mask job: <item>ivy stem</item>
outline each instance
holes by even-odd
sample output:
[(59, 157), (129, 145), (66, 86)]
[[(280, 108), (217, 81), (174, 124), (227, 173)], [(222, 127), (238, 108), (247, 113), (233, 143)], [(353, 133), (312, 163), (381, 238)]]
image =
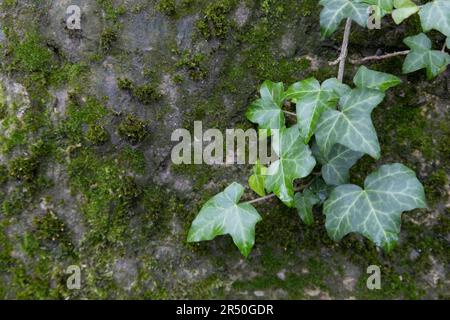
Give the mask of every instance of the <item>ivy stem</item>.
[(358, 59), (354, 60), (350, 59), (350, 62), (353, 64), (362, 64), (365, 62), (373, 60), (381, 60), (403, 55), (407, 55), (410, 51), (411, 50), (407, 50), (403, 51), (395, 52), (383, 55), (376, 55), (365, 57), (361, 59)]
[(291, 116), (296, 117), (297, 117), (296, 113), (291, 112), (289, 111), (283, 110), (284, 113)]
[(347, 57), (348, 51), (348, 47), (352, 21), (351, 18), (347, 18), (344, 33), (341, 51), (339, 59), (339, 60), (338, 81), (343, 82), (344, 73), (345, 69), (345, 65)]
[[(257, 198), (243, 203), (249, 204), (253, 204), (271, 199), (277, 196), (273, 193), (263, 197)], [(310, 186), (316, 179), (319, 174), (320, 176), (320, 173), (313, 173), (314, 177), (315, 176), (317, 177), (313, 179), (307, 183), (296, 188), (294, 188), (294, 192), (298, 192), (303, 190)]]

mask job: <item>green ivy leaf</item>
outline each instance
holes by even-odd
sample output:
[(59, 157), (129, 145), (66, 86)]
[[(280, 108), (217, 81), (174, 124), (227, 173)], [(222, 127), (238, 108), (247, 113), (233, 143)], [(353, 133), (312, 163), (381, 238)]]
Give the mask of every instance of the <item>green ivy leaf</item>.
[(255, 165), (253, 170), (254, 174), (250, 176), (249, 181), (250, 188), (254, 191), (259, 195), (261, 196), (265, 196), (266, 195), (265, 188), (265, 177), (267, 173), (267, 169), (265, 166), (261, 165), (260, 161), (258, 160)]
[(367, 177), (364, 184), (365, 190), (355, 185), (343, 185), (335, 188), (324, 205), (324, 213), (326, 217), (326, 229), (333, 240), (338, 241), (351, 232), (357, 232), (368, 238), (377, 245), (382, 247), (387, 251), (391, 250), (397, 242), (401, 224), (401, 212), (418, 208), (426, 208), (424, 189), (412, 170), (401, 164), (383, 165), (376, 171)]
[(285, 118), (282, 109), (284, 98), (284, 88), (283, 83), (274, 83), (270, 81), (265, 81), (262, 85), (260, 91), (261, 98), (252, 103), (246, 112), (246, 116), (251, 122), (259, 124), (259, 129), (282, 129), (285, 125)]
[(422, 28), (425, 33), (433, 29), (438, 30), (446, 36), (450, 36), (450, 0), (435, 0), (424, 5), (419, 12)]
[(446, 41), (446, 45), (449, 50), (450, 48), (450, 37), (447, 37)]
[(318, 204), (322, 204), (329, 196), (334, 187), (327, 185), (322, 178), (318, 177), (316, 177), (313, 182), (308, 188), (310, 190), (317, 196), (320, 200)]
[(377, 14), (380, 18), (384, 17), (385, 15), (392, 12), (393, 8), (393, 0), (363, 0), (361, 1), (370, 4), (374, 6)]
[(384, 92), (388, 89), (397, 85), (401, 83), (401, 80), (397, 77), (393, 75), (381, 72), (371, 70), (364, 66), (361, 66), (358, 70), (353, 80), (356, 86), (360, 88), (366, 88), (379, 90)]
[(279, 139), (273, 140), (273, 149), (280, 158), (269, 166), (267, 171), (266, 182), (266, 191), (275, 193), (279, 199), (289, 207), (293, 206), (294, 189), (293, 182), (296, 179), (308, 176), (312, 171), (316, 164), (316, 160), (312, 156), (308, 145), (304, 144), (297, 126), (281, 129)]
[(363, 155), (363, 153), (354, 151), (340, 144), (335, 144), (332, 148), (330, 153), (325, 157), (321, 152), (316, 143), (313, 143), (312, 150), (313, 154), (322, 166), (321, 171), (323, 178), (327, 184), (335, 186), (348, 183), (349, 179), (349, 170)]
[(324, 7), (321, 12), (320, 16), (320, 20), (321, 30), (322, 37), (326, 37), (330, 35), (335, 32), (342, 20), (346, 18), (350, 18), (361, 26), (366, 28), (369, 15), (368, 12), (369, 4), (353, 0), (322, 0), (318, 3)]
[(313, 225), (313, 214), (312, 210), (314, 205), (318, 204), (320, 202), (320, 198), (314, 193), (311, 190), (307, 189), (302, 193), (296, 193), (294, 199), (296, 208), (299, 215), (303, 222), (307, 225)]
[(396, 9), (392, 12), (392, 17), (395, 23), (398, 24), (402, 23), (403, 21), (412, 15), (419, 11), (419, 8), (413, 1), (409, 0), (395, 0), (394, 5)]
[(329, 155), (333, 146), (337, 143), (339, 143), (355, 151), (366, 153), (376, 159), (380, 157), (380, 149), (377, 136), (370, 117), (372, 111), (384, 98), (384, 93), (377, 90), (362, 88), (358, 88), (352, 90), (340, 99), (340, 110), (328, 110), (324, 112), (318, 123), (316, 133), (316, 140), (322, 153), (326, 155)]
[(427, 78), (432, 79), (445, 70), (450, 61), (450, 56), (448, 53), (436, 50), (431, 50), (432, 46), (431, 40), (423, 33), (418, 34), (418, 35), (405, 38), (404, 43), (411, 49), (404, 62), (402, 71), (405, 73), (410, 73), (421, 69), (426, 68)]
[(247, 203), (237, 204), (242, 196), (244, 189), (239, 183), (233, 183), (222, 192), (213, 197), (204, 205), (192, 224), (188, 236), (188, 242), (195, 242), (215, 239), (216, 236), (228, 234), (232, 237), (234, 242), (244, 256), (248, 256), (255, 242), (255, 226), (261, 219), (261, 217), (253, 206)]
[(320, 82), (313, 78), (311, 78), (295, 83), (286, 91), (286, 98), (296, 103), (297, 122), (302, 137), (305, 143), (308, 143), (314, 133), (318, 121), (321, 115), (326, 109), (335, 107), (338, 97), (331, 86), (324, 83), (321, 87)]

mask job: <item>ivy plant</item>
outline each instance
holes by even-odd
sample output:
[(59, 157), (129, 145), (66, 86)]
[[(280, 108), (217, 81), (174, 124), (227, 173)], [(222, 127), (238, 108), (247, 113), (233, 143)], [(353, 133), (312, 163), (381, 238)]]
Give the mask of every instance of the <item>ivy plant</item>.
[[(325, 218), (325, 227), (331, 239), (338, 241), (350, 233), (357, 233), (367, 238), (386, 251), (392, 250), (398, 242), (403, 212), (419, 208), (427, 208), (423, 186), (412, 170), (400, 163), (384, 164), (367, 176), (362, 186), (349, 184), (349, 170), (366, 154), (375, 159), (380, 159), (380, 147), (376, 131), (371, 118), (372, 111), (383, 102), (387, 90), (402, 83), (398, 76), (372, 70), (364, 66), (359, 67), (353, 79), (353, 86), (343, 83), (343, 79), (351, 21), (367, 28), (370, 9), (380, 18), (390, 15), (397, 25), (416, 13), (420, 16), (423, 33), (405, 38), (403, 42), (409, 49), (402, 52), (363, 58), (359, 63), (406, 55), (402, 73), (409, 73), (425, 68), (429, 80), (441, 74), (450, 62), (450, 57), (446, 50), (450, 45), (450, 0), (434, 0), (421, 6), (410, 0), (322, 0), (318, 3), (323, 6), (320, 17), (321, 33), (324, 38), (333, 34), (345, 19), (346, 23), (340, 57), (333, 64), (339, 63), (338, 77), (325, 80), (321, 84), (316, 78), (307, 78), (286, 88), (284, 84), (266, 80), (260, 87), (260, 98), (250, 104), (246, 114), (248, 120), (259, 126), (260, 133), (278, 129), (280, 139), (273, 139), (272, 146), (278, 158), (267, 167), (257, 162), (249, 179), (249, 186), (260, 197), (246, 202), (240, 202), (245, 188), (235, 181), (206, 203), (193, 222), (188, 237), (189, 242), (210, 240), (220, 235), (230, 235), (243, 255), (247, 257), (255, 243), (255, 226), (262, 218), (254, 206), (262, 201), (276, 197), (287, 206), (296, 209), (301, 220), (308, 226), (314, 223), (313, 207), (322, 207)], [(425, 33), (436, 29), (446, 37), (442, 50), (433, 50), (431, 41)], [(295, 125), (287, 126), (285, 115), (296, 116)], [(287, 104), (296, 106), (295, 115), (283, 109)]]

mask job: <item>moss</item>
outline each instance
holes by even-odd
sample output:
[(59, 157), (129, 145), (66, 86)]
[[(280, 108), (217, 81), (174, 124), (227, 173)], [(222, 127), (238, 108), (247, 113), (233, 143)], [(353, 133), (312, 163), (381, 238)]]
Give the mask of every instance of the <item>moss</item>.
[(176, 65), (177, 68), (185, 68), (188, 72), (191, 79), (196, 81), (198, 80), (202, 80), (207, 76), (207, 71), (203, 63), (206, 57), (202, 54), (196, 54), (192, 55), (187, 51), (185, 51), (179, 60)]
[(117, 78), (117, 84), (119, 89), (122, 90), (127, 90), (131, 91), (133, 88), (133, 82), (128, 78)]
[(53, 55), (51, 51), (48, 47), (43, 46), (44, 40), (36, 33), (27, 33), (24, 40), (15, 47), (12, 48), (14, 55), (13, 66), (19, 70), (32, 73), (35, 72), (49, 73), (53, 65)]
[(448, 184), (448, 179), (446, 171), (443, 169), (438, 169), (433, 172), (429, 176), (425, 183), (425, 190), (427, 197), (430, 202), (434, 204), (440, 200), (446, 201), (448, 198), (448, 194), (446, 188)]
[(118, 32), (116, 28), (112, 27), (106, 27), (102, 32), (100, 38), (100, 47), (102, 51), (102, 52), (106, 53), (111, 50), (112, 47), (115, 41), (117, 40), (118, 36)]
[(148, 133), (147, 129), (147, 125), (136, 117), (132, 115), (128, 115), (121, 123), (118, 128), (118, 134), (132, 143), (137, 143), (143, 141), (147, 137)]
[[(36, 240), (42, 243), (53, 243), (57, 242), (61, 244), (66, 253), (72, 253), (73, 249), (73, 246), (67, 233), (67, 228), (63, 222), (57, 217), (55, 213), (50, 210), (43, 216), (38, 217), (34, 219), (35, 232)], [(37, 245), (32, 245), (33, 248)]]
[(176, 10), (176, 4), (175, 0), (160, 0), (156, 6), (157, 10), (169, 16), (173, 16), (175, 14)]
[(197, 28), (202, 35), (207, 39), (214, 38), (225, 38), (228, 34), (233, 26), (232, 20), (228, 16), (230, 12), (236, 5), (236, 0), (221, 0), (210, 3), (202, 13), (203, 18), (197, 21)]
[(131, 168), (134, 172), (141, 175), (145, 173), (147, 165), (145, 157), (142, 151), (138, 150), (139, 149), (134, 149), (129, 146), (126, 146), (124, 150), (123, 149), (120, 155), (121, 162), (127, 167)]
[(21, 156), (16, 158), (9, 163), (9, 174), (10, 176), (22, 181), (31, 182), (36, 176), (39, 167), (39, 163), (35, 157), (29, 156)]
[(86, 139), (90, 142), (96, 145), (101, 145), (107, 142), (109, 138), (108, 132), (107, 132), (103, 126), (95, 124), (96, 125), (91, 125), (86, 133)]
[(133, 96), (137, 98), (142, 104), (148, 105), (156, 101), (160, 100), (162, 96), (160, 92), (158, 90), (156, 86), (148, 84), (143, 85), (139, 86), (134, 86), (133, 91)]
[(0, 165), (0, 187), (8, 181), (8, 170), (6, 166), (4, 165)]

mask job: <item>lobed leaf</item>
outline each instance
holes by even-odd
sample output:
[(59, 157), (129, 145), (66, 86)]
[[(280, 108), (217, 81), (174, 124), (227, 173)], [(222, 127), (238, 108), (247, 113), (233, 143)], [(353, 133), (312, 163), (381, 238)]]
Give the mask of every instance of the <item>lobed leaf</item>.
[(303, 222), (307, 225), (312, 225), (314, 220), (313, 219), (313, 214), (312, 210), (314, 205), (318, 204), (320, 202), (320, 198), (314, 193), (311, 190), (307, 189), (302, 193), (296, 193), (294, 198), (295, 206), (300, 217)]
[(401, 164), (393, 164), (382, 166), (366, 178), (363, 189), (355, 185), (343, 185), (335, 188), (324, 205), (324, 213), (326, 217), (326, 228), (331, 238), (336, 241), (340, 240), (346, 235), (352, 232), (360, 233), (387, 251), (391, 250), (397, 242), (401, 224), (401, 212), (418, 208), (426, 208), (424, 189), (412, 170)]
[(260, 94), (261, 98), (251, 104), (246, 113), (246, 117), (252, 122), (258, 124), (260, 129), (282, 129), (285, 125), (285, 119), (282, 107), (284, 99), (284, 88), (283, 83), (275, 83), (267, 80), (261, 85)]
[(445, 70), (450, 61), (450, 55), (445, 52), (431, 49), (432, 45), (431, 40), (423, 33), (417, 34), (419, 35), (409, 37), (404, 39), (404, 43), (411, 49), (406, 58), (402, 69), (403, 73), (410, 73), (425, 68), (428, 79), (432, 79)]
[(434, 29), (440, 32), (446, 36), (450, 36), (450, 0), (435, 0), (422, 6), (419, 12), (422, 28), (425, 33), (433, 29)]
[(280, 158), (271, 164), (267, 171), (266, 182), (266, 190), (273, 193), (284, 203), (289, 207), (293, 206), (294, 191), (293, 182), (296, 179), (306, 177), (311, 173), (315, 166), (316, 162), (310, 151), (309, 146), (304, 143), (297, 126), (287, 128), (280, 129), (280, 137), (273, 142), (273, 149)]
[(333, 146), (337, 143), (341, 144), (352, 150), (359, 152), (366, 153), (376, 159), (380, 157), (380, 149), (377, 136), (370, 117), (372, 111), (384, 98), (384, 93), (377, 90), (364, 88), (358, 88), (352, 90), (340, 99), (340, 110), (328, 110), (324, 112), (318, 123), (316, 133), (316, 140), (321, 151), (325, 155), (329, 155)]
[(395, 0), (394, 3), (394, 7), (396, 8), (392, 13), (392, 17), (395, 23), (399, 24), (412, 15), (419, 11), (419, 8), (413, 1), (409, 0)]
[(318, 3), (323, 6), (320, 16), (321, 31), (322, 37), (326, 37), (335, 32), (343, 19), (350, 18), (361, 26), (366, 28), (369, 15), (368, 10), (371, 5), (355, 0), (322, 0)]
[(262, 219), (254, 207), (246, 203), (237, 204), (242, 196), (244, 189), (239, 183), (233, 183), (222, 192), (210, 199), (202, 208), (192, 224), (188, 236), (188, 242), (195, 242), (215, 239), (216, 236), (228, 234), (232, 237), (235, 244), (246, 258), (254, 245), (255, 239), (255, 225)]
[(267, 169), (265, 166), (261, 165), (260, 161), (258, 160), (255, 165), (253, 170), (254, 174), (250, 176), (249, 181), (249, 185), (251, 189), (259, 195), (261, 196), (265, 196), (266, 195), (265, 188), (265, 177), (267, 173)]

